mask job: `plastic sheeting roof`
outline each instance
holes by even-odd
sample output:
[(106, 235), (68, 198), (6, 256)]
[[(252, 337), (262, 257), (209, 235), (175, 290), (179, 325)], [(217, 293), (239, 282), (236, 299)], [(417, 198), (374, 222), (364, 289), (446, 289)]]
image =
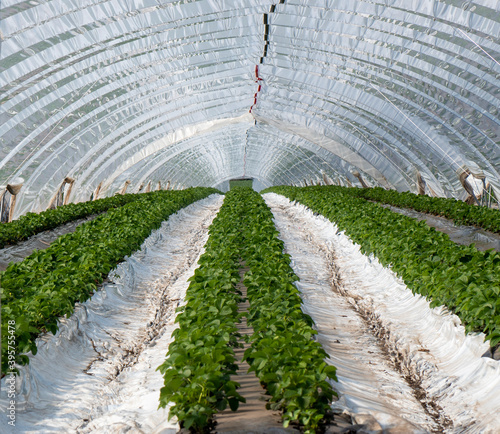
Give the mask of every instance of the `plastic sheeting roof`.
[(458, 175), (465, 168), (484, 176), (500, 192), (500, 3), (496, 0), (179, 0), (0, 0), (0, 185), (22, 176), (25, 182), (16, 204), (16, 215), (45, 208), (67, 175), (76, 180), (69, 201), (86, 201), (101, 182), (103, 195), (112, 195), (129, 179), (132, 192), (143, 182), (219, 186), (231, 178), (254, 177), (260, 186), (318, 180), (325, 176), (336, 182), (359, 184), (352, 172), (358, 170), (369, 184), (417, 192), (416, 171), (420, 173), (434, 193), (442, 196), (465, 197)]

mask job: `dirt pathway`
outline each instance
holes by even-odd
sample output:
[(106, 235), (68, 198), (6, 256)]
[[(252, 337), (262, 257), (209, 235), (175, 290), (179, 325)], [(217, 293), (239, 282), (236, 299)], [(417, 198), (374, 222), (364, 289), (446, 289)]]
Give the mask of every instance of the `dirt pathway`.
[[(242, 336), (239, 342), (243, 344), (243, 348), (236, 349), (235, 353), (239, 367), (237, 374), (230, 379), (239, 382), (241, 386), (238, 390), (241, 395), (246, 398), (246, 403), (241, 403), (237, 411), (233, 412), (229, 409), (217, 414), (216, 417), (217, 424), (215, 430), (218, 433), (234, 434), (263, 433), (276, 433), (299, 432), (291, 428), (285, 429), (280, 421), (280, 413), (272, 411), (266, 410), (266, 394), (254, 372), (248, 373), (249, 366), (246, 361), (242, 361), (244, 353), (250, 345), (245, 340), (245, 336), (250, 336), (253, 332), (252, 328), (247, 325), (246, 316), (238, 325), (238, 329)], [(240, 283), (236, 286), (241, 292), (246, 301), (239, 304), (239, 312), (248, 312), (249, 304), (247, 298), (247, 289), (240, 280)], [(242, 279), (244, 274), (249, 268), (240, 268), (240, 275)]]

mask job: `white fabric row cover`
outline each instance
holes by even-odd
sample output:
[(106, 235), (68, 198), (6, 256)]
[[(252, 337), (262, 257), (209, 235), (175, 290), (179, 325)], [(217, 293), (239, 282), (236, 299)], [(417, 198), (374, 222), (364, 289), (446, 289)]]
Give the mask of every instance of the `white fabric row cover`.
[(103, 195), (112, 195), (130, 178), (132, 191), (144, 182), (169, 181), (187, 186), (219, 186), (231, 178), (254, 177), (261, 186), (310, 182), (327, 177), (336, 183), (360, 185), (352, 173), (359, 170), (367, 184), (416, 192), (418, 171), (433, 194), (461, 198), (467, 196), (458, 178), (464, 170), (486, 178), (500, 196), (500, 2), (494, 0), (130, 0), (0, 0), (0, 185), (22, 176), (25, 182), (17, 200), (16, 215), (46, 207), (66, 176), (76, 179), (69, 201), (86, 201), (101, 182)]

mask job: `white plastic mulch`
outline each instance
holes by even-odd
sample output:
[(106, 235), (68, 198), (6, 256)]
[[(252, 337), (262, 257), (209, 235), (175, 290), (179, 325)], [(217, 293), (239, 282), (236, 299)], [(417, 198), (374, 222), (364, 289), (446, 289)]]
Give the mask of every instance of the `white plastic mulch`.
[[(425, 298), (413, 294), (392, 271), (384, 267), (374, 258), (363, 255), (355, 244), (331, 222), (321, 216), (316, 215), (303, 205), (291, 203), (286, 197), (266, 193), (265, 198), (273, 213), (287, 252), (292, 256), (292, 265), (300, 280), (297, 285), (302, 293), (304, 311), (312, 317), (319, 332), (318, 338), (331, 358), (330, 362), (338, 368), (338, 383), (334, 383), (341, 399), (333, 405), (338, 411), (345, 410), (355, 417), (370, 414), (385, 429), (397, 429), (401, 432), (437, 431), (441, 432), (500, 433), (500, 362), (482, 356), (489, 346), (484, 340), (484, 335), (466, 335), (459, 319), (442, 307), (431, 309)], [(411, 388), (405, 377), (413, 383)]]
[[(101, 433), (132, 432), (139, 433), (178, 432), (178, 423), (168, 420), (168, 409), (158, 410), (159, 392), (164, 380), (156, 368), (164, 361), (175, 325), (175, 309), (183, 299), (188, 285), (187, 279), (193, 274), (208, 237), (208, 229), (223, 202), (223, 196), (213, 195), (185, 208), (173, 215), (143, 243), (142, 248), (121, 264), (110, 275), (111, 282), (86, 302), (77, 306), (73, 315), (62, 324), (57, 335), (45, 335), (40, 339), (36, 356), (30, 355), (30, 365), (21, 367), (17, 385), (16, 428), (9, 426), (5, 410), (8, 404), (5, 392), (0, 395), (0, 432), (7, 433), (97, 432)], [(6, 388), (5, 377), (2, 381), (2, 392)]]
[[(302, 294), (304, 311), (312, 317), (319, 332), (317, 338), (330, 356), (329, 362), (337, 366), (339, 383), (333, 383), (341, 398), (332, 405), (337, 412), (346, 411), (360, 424), (372, 417), (384, 430), (407, 433), (436, 432), (500, 433), (500, 363), (480, 356), (489, 348), (482, 335), (466, 335), (459, 319), (442, 308), (431, 309), (424, 298), (414, 295), (395, 274), (380, 265), (376, 259), (364, 256), (352, 242), (330, 222), (281, 196), (269, 194), (264, 196), (273, 213), (294, 269), (300, 280), (297, 284)], [(8, 403), (4, 378), (0, 397), (0, 433), (94, 432), (173, 433), (179, 429), (175, 420), (168, 421), (168, 409), (158, 410), (159, 392), (164, 380), (156, 368), (164, 361), (175, 325), (175, 309), (181, 303), (208, 236), (208, 228), (222, 203), (224, 197), (215, 195), (189, 206), (174, 215), (147, 239), (140, 250), (118, 266), (106, 285), (88, 301), (77, 306), (74, 314), (62, 324), (57, 336), (45, 335), (39, 341), (39, 351), (21, 371), (17, 384), (16, 427), (9, 427), (6, 411)]]

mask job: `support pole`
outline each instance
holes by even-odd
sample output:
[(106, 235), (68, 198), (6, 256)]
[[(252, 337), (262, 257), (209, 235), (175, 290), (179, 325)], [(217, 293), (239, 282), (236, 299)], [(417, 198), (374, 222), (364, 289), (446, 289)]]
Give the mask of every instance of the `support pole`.
[(481, 205), (480, 204), (476, 196), (475, 196), (473, 188), (467, 180), (467, 178), (471, 173), (468, 169), (464, 169), (459, 175), (459, 179), (464, 189), (465, 189), (469, 196), (466, 200), (467, 203), (471, 204), (475, 202), (479, 207)]
[(418, 170), (417, 172), (417, 183), (418, 195), (425, 195), (425, 189), (426, 185), (425, 181), (422, 177), (420, 172)]
[(369, 187), (365, 182), (363, 178), (360, 173), (361, 172), (356, 171), (353, 171), (352, 174), (354, 176), (359, 180), (363, 188), (369, 188)]
[(13, 183), (6, 185), (6, 189), (11, 195), (8, 214), (8, 222), (12, 222), (14, 213), (18, 193), (20, 192), (23, 185), (23, 182), (19, 182), (17, 183)]

